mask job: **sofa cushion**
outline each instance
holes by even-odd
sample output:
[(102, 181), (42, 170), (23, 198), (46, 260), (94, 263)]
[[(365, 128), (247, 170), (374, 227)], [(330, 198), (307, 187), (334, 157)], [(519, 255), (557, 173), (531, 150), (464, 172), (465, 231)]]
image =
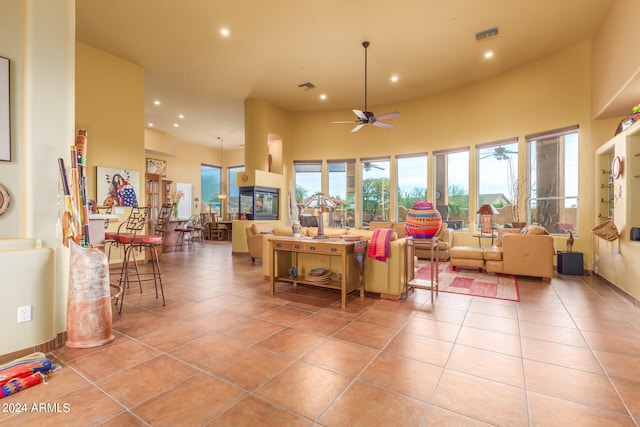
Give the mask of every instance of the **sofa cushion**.
[(483, 260), (483, 248), (478, 248), (462, 246), (453, 246), (450, 251), (450, 258), (466, 259), (470, 259)]
[(259, 234), (267, 232), (272, 232), (273, 230), (273, 223), (258, 222), (254, 222), (251, 226), (254, 232), (254, 234)]
[[(273, 234), (283, 236), (293, 236), (293, 232), (291, 227), (283, 226), (276, 226), (278, 227), (273, 227)], [(303, 235), (301, 229), (301, 236)]]
[(538, 225), (528, 225), (521, 229), (520, 232), (521, 234), (532, 235), (548, 235), (549, 233), (547, 230), (542, 227)]
[(369, 222), (369, 230), (373, 230), (377, 228), (393, 228), (393, 222), (392, 222), (370, 221), (372, 222)]
[[(323, 234), (328, 237), (333, 238), (339, 237), (347, 233), (347, 229), (343, 228), (323, 228)], [(317, 236), (318, 232), (318, 227), (307, 227), (306, 232), (306, 236), (313, 237)]]
[(487, 261), (502, 261), (502, 248), (494, 245), (495, 246), (485, 247), (484, 250), (484, 259)]
[(512, 233), (520, 233), (521, 229), (517, 228), (499, 228), (498, 230), (496, 242), (496, 246), (501, 247), (503, 243), (503, 237), (505, 234)]

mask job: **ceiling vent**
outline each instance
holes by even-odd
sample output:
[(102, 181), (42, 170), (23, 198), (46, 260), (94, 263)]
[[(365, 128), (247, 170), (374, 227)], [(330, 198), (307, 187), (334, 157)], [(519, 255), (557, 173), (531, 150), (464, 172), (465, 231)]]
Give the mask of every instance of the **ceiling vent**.
[(489, 40), (495, 38), (499, 36), (499, 27), (494, 27), (489, 29), (475, 33), (475, 37), (477, 42), (479, 42)]
[(307, 82), (305, 83), (299, 84), (298, 87), (301, 88), (306, 91), (309, 90), (314, 89), (315, 87), (311, 82)]

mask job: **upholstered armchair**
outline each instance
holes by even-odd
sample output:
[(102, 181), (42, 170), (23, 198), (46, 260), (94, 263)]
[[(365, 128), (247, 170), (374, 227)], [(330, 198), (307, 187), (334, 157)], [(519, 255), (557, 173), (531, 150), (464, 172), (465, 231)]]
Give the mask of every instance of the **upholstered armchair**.
[(273, 232), (273, 223), (255, 223), (251, 226), (246, 228), (247, 243), (249, 254), (253, 263), (255, 263), (255, 259), (258, 258), (262, 259), (263, 255), (263, 238), (264, 234), (269, 234)]

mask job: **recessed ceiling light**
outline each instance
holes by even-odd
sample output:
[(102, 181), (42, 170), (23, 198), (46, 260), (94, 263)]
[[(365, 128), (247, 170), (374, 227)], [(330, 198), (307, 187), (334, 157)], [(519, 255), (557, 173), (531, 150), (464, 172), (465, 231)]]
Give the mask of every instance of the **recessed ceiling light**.
[(148, 122), (148, 126), (150, 127), (154, 127), (154, 124), (150, 122), (149, 124)]
[(179, 124), (175, 123), (172, 125), (176, 128), (180, 127), (179, 126)]
[(321, 94), (320, 97), (321, 100), (326, 100), (327, 96), (325, 94)]
[(184, 119), (184, 115), (183, 114), (179, 114), (178, 116), (180, 119)]
[(154, 100), (154, 104), (156, 105), (160, 105), (161, 104), (159, 100)]
[(484, 57), (488, 59), (493, 57), (494, 55), (495, 54), (491, 51), (487, 51), (486, 53), (485, 51)]
[(224, 37), (228, 37), (230, 35), (230, 31), (226, 28), (221, 28), (220, 30), (220, 34)]
[(391, 81), (392, 82), (397, 82), (398, 80), (398, 76), (394, 75), (393, 76), (392, 75), (390, 79)]

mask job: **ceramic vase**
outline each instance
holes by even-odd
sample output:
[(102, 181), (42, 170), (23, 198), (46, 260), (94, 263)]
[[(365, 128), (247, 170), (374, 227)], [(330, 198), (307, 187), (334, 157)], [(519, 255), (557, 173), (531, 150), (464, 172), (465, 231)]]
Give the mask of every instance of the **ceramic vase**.
[(87, 348), (100, 346), (112, 342), (115, 338), (112, 332), (112, 311), (109, 278), (109, 267), (107, 259), (103, 251), (93, 248), (81, 247), (70, 239), (70, 266), (67, 311), (67, 339), (64, 345), (71, 348)]
[(413, 208), (408, 211), (406, 217), (406, 234), (413, 237), (427, 239), (431, 238), (439, 232), (442, 224), (442, 219), (438, 210), (434, 208), (433, 204), (425, 201), (419, 201), (414, 204)]
[(292, 229), (293, 237), (300, 237), (301, 233), (301, 225), (299, 221), (294, 221), (292, 225)]

